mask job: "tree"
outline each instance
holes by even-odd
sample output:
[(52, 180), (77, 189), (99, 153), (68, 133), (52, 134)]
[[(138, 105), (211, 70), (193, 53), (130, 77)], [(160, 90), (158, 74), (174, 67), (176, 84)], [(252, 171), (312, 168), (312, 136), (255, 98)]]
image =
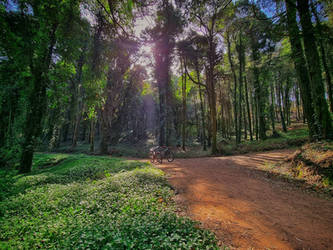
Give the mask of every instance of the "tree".
[(331, 117), (329, 112), (327, 103), (325, 97), (325, 93), (324, 86), (322, 78), (322, 71), (320, 65), (320, 58), (317, 49), (317, 42), (314, 35), (314, 31), (311, 19), (310, 9), (308, 0), (301, 1), (297, 0), (297, 9), (299, 13), (302, 30), (305, 52), (308, 64), (309, 70), (310, 80), (312, 92), (314, 110), (319, 124), (318, 124), (321, 134), (325, 139), (329, 139), (333, 138), (333, 133)]
[(170, 75), (170, 69), (172, 60), (171, 56), (175, 45), (175, 36), (182, 30), (182, 23), (180, 13), (175, 10), (168, 0), (163, 0), (158, 7), (156, 26), (147, 32), (155, 44), (153, 52), (155, 61), (154, 69), (155, 77), (157, 83), (159, 95), (159, 145), (168, 145), (171, 122), (171, 102)]
[(216, 75), (217, 77), (216, 67), (221, 59), (221, 51), (218, 51), (217, 46), (217, 36), (219, 33), (219, 21), (223, 14), (224, 9), (229, 4), (222, 0), (211, 0), (209, 1), (185, 1), (185, 3), (179, 2), (179, 6), (185, 5), (188, 12), (190, 22), (191, 21), (201, 28), (203, 32), (203, 37), (205, 37), (207, 46), (205, 52), (206, 63), (205, 64), (205, 70), (206, 82), (204, 86), (206, 87), (209, 107), (210, 127), (212, 128), (210, 129), (212, 142), (212, 154), (217, 154), (217, 137), (216, 139), (217, 131), (216, 94), (215, 86), (216, 84)]
[(317, 129), (315, 124), (314, 115), (314, 110), (312, 104), (312, 99), (310, 82), (309, 73), (307, 68), (300, 36), (299, 28), (298, 28), (296, 16), (296, 9), (295, 7), (296, 1), (290, 0), (286, 0), (287, 20), (287, 25), (290, 42), (291, 46), (292, 56), (294, 62), (300, 88), (301, 96), (305, 114), (308, 124), (309, 132), (309, 136), (311, 140), (318, 134)]
[(52, 1), (28, 1), (21, 4), (31, 6), (32, 12), (31, 18), (29, 12), (25, 12), (26, 19), (32, 19), (25, 23), (27, 29), (32, 33), (32, 37), (30, 46), (31, 52), (29, 55), (29, 68), (31, 88), (30, 93), (27, 98), (27, 113), (24, 124), (24, 136), (22, 147), (22, 152), (20, 166), (20, 172), (25, 173), (31, 171), (32, 158), (37, 139), (41, 131), (42, 120), (45, 114), (46, 106), (46, 88), (50, 80), (48, 75), (52, 61), (52, 57), (55, 50), (55, 46), (61, 35), (66, 36), (66, 31), (71, 27), (72, 23), (64, 23), (69, 15), (77, 16), (79, 13), (79, 1), (70, 0), (69, 1), (57, 2), (56, 4)]

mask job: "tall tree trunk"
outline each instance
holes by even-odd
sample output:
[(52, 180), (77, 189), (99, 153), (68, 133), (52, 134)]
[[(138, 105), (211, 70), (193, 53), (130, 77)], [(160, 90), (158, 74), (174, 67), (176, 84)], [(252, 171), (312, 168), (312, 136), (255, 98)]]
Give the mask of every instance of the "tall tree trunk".
[(81, 137), (81, 141), (85, 142), (86, 140), (86, 136), (87, 122), (85, 121), (83, 121), (83, 127)]
[(90, 124), (90, 134), (89, 138), (90, 142), (90, 152), (94, 152), (94, 143), (95, 127), (95, 123), (93, 119), (91, 119)]
[(105, 106), (104, 109), (101, 113), (100, 125), (101, 131), (100, 149), (100, 153), (103, 154), (108, 154), (108, 146), (110, 142), (110, 128), (108, 112), (107, 111)]
[(197, 138), (200, 138), (200, 125), (198, 112), (197, 101), (197, 96), (196, 96), (193, 101), (194, 110), (195, 116), (196, 128)]
[(238, 142), (236, 143), (240, 143), (241, 141), (242, 122), (242, 102), (243, 96), (242, 98), (243, 79), (243, 66), (244, 60), (242, 40), (241, 35), (242, 37), (242, 33), (240, 30), (239, 35), (239, 44), (238, 49), (239, 67), (239, 89), (238, 108), (238, 131), (238, 136), (235, 138), (238, 138)]
[(19, 173), (26, 173), (31, 171), (32, 161), (33, 157), (34, 149), (36, 145), (36, 141), (39, 136), (41, 131), (42, 121), (46, 108), (46, 89), (48, 81), (47, 73), (48, 73), (51, 62), (54, 46), (56, 42), (56, 32), (58, 25), (56, 22), (52, 27), (50, 34), (49, 43), (45, 47), (42, 56), (38, 62), (36, 58), (35, 60), (37, 61), (35, 65), (31, 65), (31, 69), (33, 78), (33, 88), (31, 93), (28, 99), (28, 110), (25, 122), (24, 131), (24, 140), (22, 146), (22, 152), (20, 162)]
[(82, 114), (82, 97), (83, 93), (82, 84), (82, 69), (84, 64), (85, 58), (85, 48), (84, 48), (80, 57), (78, 61), (78, 66), (76, 78), (75, 83), (76, 81), (75, 92), (77, 92), (73, 95), (76, 97), (75, 103), (76, 101), (76, 107), (75, 111), (76, 113), (76, 117), (74, 127), (72, 142), (72, 148), (75, 148), (77, 144), (77, 140), (79, 132), (79, 128)]
[(212, 145), (212, 137), (211, 120), (211, 116), (210, 112), (211, 112), (210, 108), (209, 101), (207, 100), (208, 104), (206, 103), (206, 99), (208, 99), (209, 98), (204, 98), (205, 106), (206, 108), (207, 106), (207, 113), (206, 111), (207, 119), (207, 146), (209, 149)]
[(207, 149), (206, 131), (205, 116), (205, 111), (204, 102), (202, 94), (201, 86), (199, 86), (199, 91), (200, 103), (201, 115), (202, 129), (202, 133), (203, 139), (202, 137), (203, 146), (203, 150), (206, 151)]
[(291, 87), (290, 78), (288, 74), (287, 77), (286, 86), (284, 90), (284, 96), (281, 88), (281, 93), (284, 97), (283, 96), (284, 112), (284, 116), (286, 120), (288, 126), (289, 124), (290, 126), (290, 102), (289, 98), (290, 88)]
[[(172, 132), (172, 116), (173, 118), (172, 109), (172, 92), (170, 84), (170, 80), (169, 71), (168, 71), (166, 87), (166, 97), (165, 101), (166, 107), (166, 130), (165, 145), (168, 146), (170, 145), (170, 140)], [(168, 64), (170, 68), (170, 61)], [(185, 111), (186, 113), (186, 110)]]
[(231, 50), (231, 46), (229, 34), (227, 31), (226, 37), (228, 52), (228, 57), (234, 80), (234, 118), (235, 130), (236, 140), (236, 144), (238, 144), (240, 140), (239, 140), (238, 136), (239, 136), (238, 130), (239, 131), (238, 127), (238, 123), (237, 98), (237, 78), (235, 69), (234, 64), (232, 59)]
[(300, 87), (300, 91), (303, 108), (303, 119), (307, 119), (309, 131), (309, 137), (311, 141), (317, 133), (314, 117), (314, 109), (312, 105), (312, 100), (310, 79), (308, 70), (306, 66), (306, 61), (303, 53), (303, 49), (302, 44), (299, 33), (300, 33), (297, 22), (296, 15), (296, 10), (295, 6), (296, 4), (296, 0), (285, 0), (286, 2), (287, 20), (287, 24), (290, 41), (291, 46), (292, 58), (293, 58)]
[[(186, 77), (185, 72), (183, 72), (182, 77), (182, 149), (185, 151), (186, 132)], [(181, 63), (182, 65), (182, 62)]]
[(301, 117), (300, 110), (300, 104), (299, 95), (298, 84), (295, 84), (294, 89), (295, 98), (296, 106), (296, 117), (297, 121), (300, 121)]
[(221, 121), (220, 128), (222, 136), (222, 137), (226, 137), (225, 126), (224, 110), (223, 103), (222, 93), (221, 84), (219, 86), (219, 98), (220, 106), (221, 112), (220, 110), (221, 118), (220, 116)]
[(166, 104), (165, 95), (165, 89), (162, 88), (164, 87), (160, 87), (159, 90), (159, 145), (161, 146), (165, 145), (166, 141), (165, 139), (166, 133), (165, 134), (166, 126), (166, 112), (165, 108)]
[(333, 139), (333, 134), (332, 123), (327, 103), (325, 97), (325, 93), (324, 86), (322, 78), (322, 73), (320, 65), (320, 58), (317, 49), (317, 45), (311, 20), (311, 17), (309, 7), (309, 0), (297, 0), (297, 6), (300, 17), (300, 21), (302, 28), (304, 40), (304, 44), (306, 57), (308, 62), (309, 70), (311, 81), (310, 80), (313, 97), (314, 109), (319, 122), (319, 128), (321, 132), (322, 137), (326, 139)]
[[(202, 131), (202, 136), (203, 150), (205, 151), (207, 150), (206, 137), (206, 132), (205, 115), (205, 108), (202, 91), (201, 86), (200, 84), (198, 85), (199, 91), (200, 105), (201, 113)], [(200, 70), (199, 72), (198, 64), (196, 64), (196, 71), (198, 82), (200, 83)]]
[(247, 79), (248, 78), (244, 77), (245, 87), (245, 97), (247, 110), (248, 122), (249, 126), (250, 140), (253, 141), (252, 126), (251, 118), (250, 107), (248, 97), (248, 92), (249, 92), (247, 84)]
[(70, 123), (70, 114), (68, 114), (69, 112), (68, 110), (67, 115), (67, 121), (65, 121), (65, 123), (62, 128), (61, 130), (62, 132), (62, 140), (63, 142), (67, 142), (68, 138)]
[(243, 116), (244, 130), (244, 140), (247, 140), (247, 124), (246, 115), (245, 108), (245, 104), (242, 105), (243, 113), (242, 111)]
[(259, 138), (259, 129), (258, 114), (258, 108), (259, 104), (258, 99), (255, 95), (254, 99), (255, 113), (254, 121), (255, 119), (255, 131), (256, 139), (258, 142)]
[(329, 69), (327, 61), (325, 48), (323, 42), (323, 37), (324, 35), (322, 31), (322, 26), (318, 16), (318, 14), (315, 8), (313, 1), (311, 0), (311, 9), (316, 21), (316, 25), (319, 37), (319, 45), (321, 53), (321, 57), (323, 65), (325, 72), (327, 86), (327, 90), (328, 96), (330, 103), (330, 109), (332, 113), (333, 111), (333, 99), (332, 86), (331, 73), (332, 73)]
[(259, 70), (257, 66), (257, 65), (259, 58), (258, 50), (255, 39), (256, 38), (252, 37), (251, 38), (252, 55), (253, 63), (253, 69), (254, 81), (255, 97), (257, 101), (257, 111), (258, 119), (259, 139), (264, 140), (266, 139), (266, 131), (265, 116), (264, 112), (265, 108), (265, 103), (263, 99), (262, 90), (262, 86), (260, 86), (259, 74)]
[(272, 126), (272, 133), (274, 137), (277, 133), (275, 127), (275, 108), (274, 87), (272, 81), (270, 83), (270, 93), (271, 97), (270, 100), (271, 98), (270, 111), (270, 115)]
[(215, 81), (214, 71), (216, 60), (215, 49), (215, 45), (213, 41), (213, 37), (211, 36), (209, 40), (209, 54), (208, 52), (209, 64), (207, 70), (206, 81), (208, 100), (210, 110), (209, 115), (210, 113), (210, 120), (211, 142), (211, 151), (213, 155), (217, 154), (217, 130), (216, 109), (216, 102)]
[[(284, 114), (282, 109), (282, 105), (281, 101), (282, 102), (281, 98), (282, 92), (281, 88), (280, 77), (276, 78), (276, 94), (277, 94), (279, 110), (281, 122), (282, 128), (285, 133), (287, 132), (287, 128), (286, 127)], [(280, 76), (280, 71), (279, 74)]]
[[(80, 124), (81, 118), (81, 113), (78, 113), (76, 117), (76, 118), (74, 126), (73, 136), (72, 140), (72, 144), (71, 148), (75, 148), (77, 146), (77, 142), (79, 131)], [(79, 112), (81, 112), (80, 110)]]

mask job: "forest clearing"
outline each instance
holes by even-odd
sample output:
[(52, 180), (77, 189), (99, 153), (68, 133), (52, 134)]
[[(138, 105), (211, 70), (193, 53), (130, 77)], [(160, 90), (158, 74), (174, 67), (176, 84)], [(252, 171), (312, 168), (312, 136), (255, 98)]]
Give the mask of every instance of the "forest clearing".
[(0, 249), (279, 249), (330, 249), (333, 245), (333, 83), (333, 2), (328, 0), (40, 0), (0, 0)]

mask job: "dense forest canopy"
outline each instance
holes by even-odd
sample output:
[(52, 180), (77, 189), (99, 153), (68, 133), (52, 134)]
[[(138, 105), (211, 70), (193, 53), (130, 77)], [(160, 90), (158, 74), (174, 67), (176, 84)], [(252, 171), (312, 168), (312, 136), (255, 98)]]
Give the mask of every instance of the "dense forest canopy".
[(111, 154), (113, 146), (120, 143), (154, 145), (181, 146), (185, 151), (187, 145), (200, 144), (204, 150), (211, 150), (212, 155), (222, 153), (224, 141), (234, 141), (237, 145), (248, 140), (264, 140), (269, 137), (279, 137), (279, 127), (286, 133), (292, 121), (306, 123), (309, 131), (309, 140), (333, 139), (332, 116), (333, 107), (332, 86), (333, 60), (333, 6), (331, 1), (321, 0), (169, 0), (61, 0), (0, 0), (0, 162), (1, 166), (18, 167), (22, 173), (30, 171), (34, 152), (38, 150), (55, 150), (62, 148), (73, 150), (80, 145), (89, 145), (90, 153)]

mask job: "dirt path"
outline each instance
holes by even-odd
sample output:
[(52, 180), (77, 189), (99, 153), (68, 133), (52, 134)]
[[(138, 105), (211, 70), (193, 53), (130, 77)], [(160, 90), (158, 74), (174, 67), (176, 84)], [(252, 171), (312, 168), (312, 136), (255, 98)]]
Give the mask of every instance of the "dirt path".
[(193, 219), (201, 221), (204, 227), (213, 231), (224, 244), (235, 248), (278, 249), (333, 249), (333, 201), (320, 198), (305, 192), (291, 184), (266, 177), (266, 173), (255, 168), (262, 164), (286, 158), (292, 152), (283, 150), (237, 156), (188, 159), (177, 159), (172, 163), (164, 163), (158, 166), (168, 174), (170, 182), (178, 193), (176, 200), (180, 206), (186, 208), (185, 213)]

